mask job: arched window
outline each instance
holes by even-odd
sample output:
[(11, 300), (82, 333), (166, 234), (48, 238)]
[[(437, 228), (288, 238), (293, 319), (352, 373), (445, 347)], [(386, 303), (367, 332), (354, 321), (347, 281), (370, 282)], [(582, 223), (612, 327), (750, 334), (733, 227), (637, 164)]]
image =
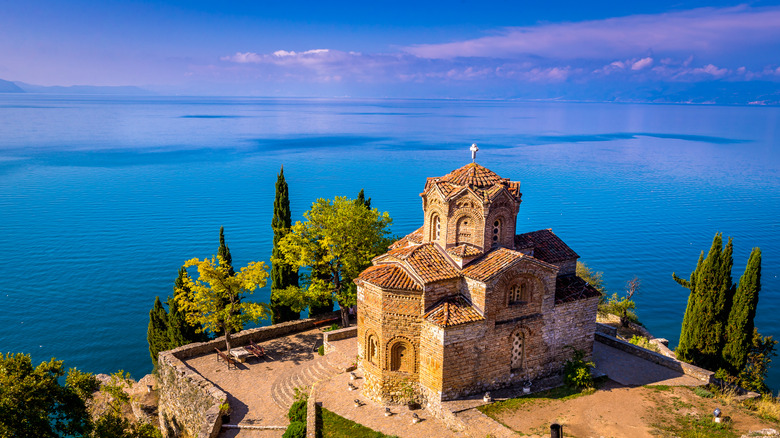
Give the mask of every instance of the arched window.
[(498, 245), (500, 243), (501, 239), (502, 223), (500, 219), (496, 219), (493, 224), (493, 228), (492, 241), (494, 246)]
[(464, 243), (472, 243), (473, 227), (472, 219), (468, 216), (464, 216), (459, 219), (456, 225), (456, 246)]
[(403, 341), (402, 341), (392, 345), (391, 351), (390, 370), (392, 371), (413, 372), (414, 368), (414, 354), (410, 345)]
[(441, 222), (440, 218), (438, 214), (437, 214), (432, 217), (431, 226), (431, 234), (432, 240), (437, 241), (440, 239), (441, 233)]
[(512, 350), (511, 355), (511, 368), (514, 370), (523, 368), (524, 354), (524, 336), (522, 331), (517, 331), (512, 335), (511, 342), (511, 346)]
[(512, 285), (509, 292), (509, 304), (526, 302), (530, 300), (529, 287), (525, 281), (521, 283)]
[(368, 358), (370, 362), (376, 365), (380, 364), (379, 363), (379, 354), (378, 341), (376, 335), (370, 335), (368, 341)]

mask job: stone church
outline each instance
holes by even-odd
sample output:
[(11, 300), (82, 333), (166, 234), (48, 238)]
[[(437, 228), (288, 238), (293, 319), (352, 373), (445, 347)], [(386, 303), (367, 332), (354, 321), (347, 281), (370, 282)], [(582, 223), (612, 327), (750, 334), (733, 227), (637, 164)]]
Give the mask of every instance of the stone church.
[(358, 345), (359, 365), (365, 375), (364, 394), (382, 402), (403, 400), (412, 393), (431, 404), (485, 391), (559, 375), (563, 364), (571, 356), (573, 348), (592, 353), (599, 292), (575, 275), (577, 254), (549, 229), (516, 234), (516, 220), (521, 201), (520, 183), (504, 178), (477, 163), (471, 163), (442, 177), (428, 178), (421, 196), (424, 219), (422, 227), (396, 242), (355, 280), (357, 284)]

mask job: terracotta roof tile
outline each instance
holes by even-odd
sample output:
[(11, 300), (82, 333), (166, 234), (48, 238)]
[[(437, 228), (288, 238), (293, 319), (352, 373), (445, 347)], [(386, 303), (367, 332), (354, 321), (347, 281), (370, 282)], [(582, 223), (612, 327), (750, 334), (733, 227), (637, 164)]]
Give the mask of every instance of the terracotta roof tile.
[(522, 195), (519, 190), (520, 186), (520, 182), (513, 182), (506, 178), (502, 178), (488, 169), (475, 163), (470, 163), (442, 177), (430, 177), (427, 179), (423, 195), (428, 192), (434, 185), (440, 188), (446, 199), (450, 197), (466, 187), (473, 191), (484, 201), (488, 201), (498, 194), (502, 189), (506, 188), (512, 196), (519, 200)]
[(379, 264), (381, 265), (372, 266), (363, 271), (358, 278), (369, 283), (382, 287), (393, 289), (410, 290), (419, 291), (423, 289), (401, 268), (392, 264)]
[(462, 186), (473, 186), (482, 188), (492, 186), (500, 183), (505, 180), (495, 173), (484, 167), (475, 163), (470, 163), (458, 169), (457, 169), (442, 177), (440, 181), (447, 181)]
[(422, 243), (422, 239), (423, 227), (421, 227), (390, 245), (388, 249), (393, 249), (406, 246), (410, 244), (418, 244)]
[(482, 281), (487, 281), (507, 267), (514, 261), (525, 256), (523, 254), (515, 251), (504, 248), (499, 248), (488, 253), (484, 256), (472, 262), (463, 269), (463, 275)]
[(579, 258), (579, 256), (549, 229), (545, 229), (515, 236), (515, 246), (518, 250), (529, 248), (533, 248), (533, 257), (546, 262), (554, 264), (558, 262)]
[(448, 248), (446, 251), (450, 254), (463, 258), (464, 257), (470, 257), (477, 256), (481, 254), (480, 250), (470, 245), (463, 244), (454, 247)]
[(425, 313), (424, 318), (428, 321), (442, 327), (449, 327), (472, 322), (484, 320), (484, 318), (466, 299), (461, 296), (455, 296), (451, 297), (447, 297), (439, 301), (435, 304)]
[(597, 297), (600, 296), (600, 292), (581, 278), (575, 275), (559, 276), (556, 281), (556, 285), (555, 300), (556, 304), (560, 304), (587, 298)]
[(415, 247), (408, 255), (403, 257), (393, 254), (406, 261), (415, 272), (426, 283), (461, 277), (458, 270), (435, 248), (433, 242)]

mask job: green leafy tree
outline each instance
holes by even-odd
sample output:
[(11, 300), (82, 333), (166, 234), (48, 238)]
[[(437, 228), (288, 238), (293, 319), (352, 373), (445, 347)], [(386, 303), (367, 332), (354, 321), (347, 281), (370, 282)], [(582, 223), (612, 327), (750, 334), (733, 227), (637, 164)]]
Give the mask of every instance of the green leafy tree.
[(9, 353), (4, 355), (0, 353), (0, 438), (29, 437), (43, 438), (69, 436), (84, 436), (91, 431), (91, 421), (86, 406), (86, 402), (98, 385), (97, 380), (92, 376), (73, 369), (69, 370), (64, 387), (58, 380), (65, 375), (62, 361), (58, 361), (53, 358), (33, 368), (30, 355)]
[(348, 309), (356, 303), (356, 286), (351, 280), (357, 277), (361, 271), (371, 264), (371, 259), (385, 251), (387, 246), (388, 228), (392, 221), (387, 213), (381, 213), (376, 209), (368, 209), (344, 197), (336, 197), (334, 201), (319, 198), (304, 215), (306, 222), (296, 222), (290, 233), (278, 243), (283, 259), (272, 262), (284, 262), (300, 268), (307, 267), (313, 271), (306, 287), (298, 291), (288, 287), (284, 294), (287, 304), (293, 304), (298, 308), (313, 302), (321, 302), (324, 298), (332, 296), (341, 307), (342, 327), (349, 327), (349, 318)]
[(177, 279), (174, 284), (174, 297), (169, 297), (167, 301), (169, 311), (167, 329), (168, 349), (172, 349), (195, 342), (202, 342), (206, 341), (210, 338), (207, 333), (199, 330), (199, 325), (194, 325), (187, 321), (187, 317), (174, 298), (177, 290), (182, 290), (186, 293), (189, 293), (188, 284), (191, 280), (185, 266), (179, 268)]
[(638, 323), (638, 318), (634, 310), (636, 306), (632, 298), (635, 293), (639, 290), (641, 283), (637, 276), (628, 281), (626, 287), (626, 295), (620, 298), (617, 293), (613, 294), (604, 307), (604, 312), (616, 315), (620, 318), (620, 324), (624, 327), (628, 327), (630, 322)]
[(122, 414), (129, 407), (130, 397), (127, 391), (132, 385), (131, 375), (120, 370), (110, 375), (110, 381), (101, 386), (100, 390), (106, 403), (103, 407), (103, 411), (94, 422), (94, 427), (88, 438), (162, 438), (161, 432), (148, 423), (133, 423)]
[(251, 294), (259, 287), (265, 287), (268, 272), (264, 262), (251, 262), (234, 275), (231, 275), (232, 267), (219, 254), (217, 258), (200, 260), (195, 258), (186, 262), (185, 267), (196, 267), (199, 275), (196, 281), (189, 277), (185, 279), (187, 288), (177, 289), (175, 298), (190, 324), (200, 326), (199, 331), (208, 330), (214, 332), (224, 330), (226, 349), (230, 351), (230, 334), (242, 330), (245, 324), (251, 321), (255, 322), (270, 316), (270, 308), (264, 303), (243, 302), (243, 298)]
[(731, 270), (733, 263), (733, 246), (731, 238), (723, 249), (722, 236), (719, 232), (715, 237), (706, 258), (702, 255), (696, 269), (689, 280), (682, 279), (673, 274), (675, 281), (691, 290), (682, 328), (677, 354), (678, 358), (708, 369), (717, 370), (723, 366), (722, 354), (725, 338), (725, 330), (734, 292), (731, 276)]
[(761, 287), (761, 248), (753, 248), (744, 273), (740, 279), (733, 300), (727, 323), (726, 340), (723, 350), (723, 359), (727, 370), (732, 374), (737, 374), (745, 367), (747, 360), (754, 336), (754, 319), (758, 302), (758, 298)]
[(776, 355), (775, 348), (778, 341), (774, 340), (772, 336), (763, 337), (754, 327), (745, 365), (739, 372), (737, 377), (737, 381), (743, 388), (763, 393), (769, 393), (770, 389), (765, 382), (772, 359)]
[[(174, 299), (170, 296), (167, 301), (169, 311), (167, 311), (158, 297), (156, 297), (154, 305), (149, 315), (149, 323), (147, 331), (147, 338), (151, 358), (155, 369), (157, 369), (159, 352), (176, 348), (180, 346), (195, 342), (202, 342), (208, 340), (208, 334), (198, 332), (198, 327), (190, 324)], [(185, 268), (181, 267), (174, 285), (174, 292), (179, 289), (187, 289), (188, 274)]]
[[(277, 297), (277, 291), (298, 286), (298, 271), (290, 265), (272, 262), (271, 273), (271, 297), (272, 323), (276, 323), (300, 319), (300, 312), (296, 312), (289, 306), (282, 305)], [(272, 223), (272, 228), (274, 233), (272, 255), (272, 260), (280, 258), (278, 246), (279, 241), (290, 231), (291, 223), (291, 215), (288, 185), (285, 180), (282, 167), (279, 173), (275, 187), (276, 191)]]
[(577, 261), (576, 266), (576, 275), (583, 279), (593, 287), (600, 292), (599, 303), (600, 310), (604, 313), (602, 308), (606, 301), (607, 291), (603, 283), (603, 272), (593, 270), (587, 266), (584, 262)]

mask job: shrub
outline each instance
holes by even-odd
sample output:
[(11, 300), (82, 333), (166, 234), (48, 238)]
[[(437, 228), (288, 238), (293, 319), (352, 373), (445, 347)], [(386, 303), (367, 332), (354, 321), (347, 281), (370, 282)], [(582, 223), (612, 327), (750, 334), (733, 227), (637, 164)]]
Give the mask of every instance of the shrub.
[(306, 422), (307, 412), (307, 400), (298, 400), (293, 403), (290, 407), (288, 413), (288, 418), (291, 423), (296, 422)]
[(705, 398), (711, 398), (715, 397), (713, 393), (701, 387), (694, 387), (693, 390), (694, 394), (695, 394), (700, 397)]
[(299, 421), (295, 421), (290, 423), (288, 427), (282, 437), (285, 438), (306, 438), (306, 424)]
[(585, 355), (584, 351), (575, 349), (569, 346), (574, 351), (572, 359), (567, 360), (564, 366), (564, 382), (568, 387), (581, 389), (590, 388), (593, 386), (593, 380), (589, 370), (595, 367), (595, 363), (584, 360)]
[(324, 347), (324, 345), (320, 345), (317, 350), (319, 355), (322, 356), (325, 354)]
[(658, 346), (650, 342), (648, 338), (640, 336), (634, 335), (627, 341), (630, 343), (646, 349), (656, 352), (660, 352)]

